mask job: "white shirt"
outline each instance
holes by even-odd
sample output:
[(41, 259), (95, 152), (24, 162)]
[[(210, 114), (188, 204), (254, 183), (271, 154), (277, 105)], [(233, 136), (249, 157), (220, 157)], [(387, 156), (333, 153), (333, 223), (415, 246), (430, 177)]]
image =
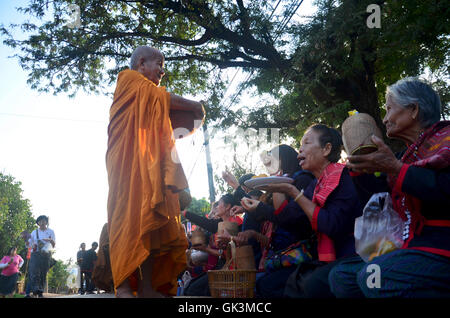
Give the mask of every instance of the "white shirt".
[(46, 242), (42, 240), (45, 239), (52, 239), (56, 243), (54, 231), (52, 229), (48, 228), (44, 231), (43, 231), (39, 229), (34, 230), (31, 234), (30, 242), (31, 246), (36, 246), (38, 245), (37, 234), (37, 230), (38, 232), (39, 240), (43, 243), (45, 244)]

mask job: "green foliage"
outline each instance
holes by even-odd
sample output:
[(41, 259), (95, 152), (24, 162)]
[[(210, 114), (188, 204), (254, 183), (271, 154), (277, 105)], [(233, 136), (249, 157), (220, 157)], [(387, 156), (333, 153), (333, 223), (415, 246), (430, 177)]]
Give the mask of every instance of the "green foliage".
[(61, 260), (57, 260), (55, 264), (49, 271), (47, 276), (49, 292), (51, 290), (55, 293), (57, 293), (63, 289), (64, 289), (66, 285), (67, 279), (69, 276), (68, 268), (71, 264), (71, 260), (65, 263)]
[[(442, 98), (444, 114), (449, 114), (449, 38), (448, 4), (444, 1), (434, 0), (385, 1), (379, 0), (316, 0), (318, 9), (313, 18), (303, 24), (295, 23), (291, 18), (301, 6), (299, 0), (283, 1), (277, 10), (278, 0), (260, 1), (212, 1), (200, 0), (186, 1), (164, 0), (144, 1), (32, 0), (28, 7), (19, 10), (28, 16), (40, 18), (39, 24), (26, 22), (18, 26), (0, 27), (0, 32), (5, 38), (4, 43), (20, 51), (16, 56), (23, 68), (30, 72), (28, 81), (32, 88), (56, 93), (65, 92), (74, 95), (79, 88), (92, 92), (104, 92), (107, 86), (114, 82), (119, 71), (126, 68), (133, 49), (139, 45), (151, 45), (161, 49), (166, 56), (167, 74), (162, 83), (175, 93), (202, 96), (207, 102), (207, 121), (224, 128), (236, 125), (246, 128), (282, 128), (282, 134), (297, 138), (314, 122), (321, 122), (338, 128), (352, 108), (371, 114), (382, 128), (381, 113), (386, 87), (404, 76), (418, 76), (429, 70)], [(230, 105), (224, 107), (223, 92), (229, 83), (222, 69), (238, 67), (248, 74), (248, 79), (240, 88), (255, 87), (259, 95), (272, 97), (244, 108), (231, 110), (240, 97), (240, 89), (231, 99)], [(381, 9), (381, 28), (368, 28), (366, 22), (370, 14), (367, 10), (368, 4), (378, 4)], [(69, 3), (80, 6), (80, 27), (67, 27)], [(28, 35), (24, 40), (19, 40), (12, 35), (17, 28)]]
[[(210, 206), (209, 201), (204, 198), (198, 199), (192, 196), (192, 200), (190, 204), (186, 210), (201, 216), (205, 216), (209, 213), (210, 209)], [(181, 217), (181, 221), (182, 223), (186, 223), (186, 219), (182, 215)]]
[(35, 220), (32, 216), (30, 202), (22, 196), (21, 182), (17, 181), (11, 176), (0, 173), (0, 253), (2, 256), (6, 254), (9, 248), (14, 246), (17, 247), (17, 253), (19, 254), (25, 259), (27, 252), (24, 241), (20, 237), (20, 233), (26, 230), (31, 233), (35, 227)]

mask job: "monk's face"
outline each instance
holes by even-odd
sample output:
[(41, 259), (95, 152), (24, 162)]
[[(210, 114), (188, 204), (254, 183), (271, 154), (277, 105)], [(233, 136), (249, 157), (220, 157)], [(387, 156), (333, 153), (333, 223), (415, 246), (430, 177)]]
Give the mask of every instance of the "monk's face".
[(158, 86), (161, 80), (165, 73), (164, 70), (164, 58), (162, 54), (158, 50), (158, 52), (152, 54), (145, 57), (143, 63), (141, 63), (139, 67), (139, 71), (148, 79)]

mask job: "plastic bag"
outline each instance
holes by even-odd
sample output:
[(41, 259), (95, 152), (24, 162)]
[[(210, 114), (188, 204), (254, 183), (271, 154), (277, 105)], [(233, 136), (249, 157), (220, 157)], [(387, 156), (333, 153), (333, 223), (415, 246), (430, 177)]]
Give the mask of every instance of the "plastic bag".
[(354, 231), (356, 251), (365, 262), (369, 262), (375, 257), (385, 254), (399, 248), (403, 245), (403, 241), (402, 237), (404, 226), (404, 222), (397, 213), (393, 209), (391, 197), (387, 192), (375, 194), (370, 198), (363, 211), (363, 215), (355, 219), (355, 231)]

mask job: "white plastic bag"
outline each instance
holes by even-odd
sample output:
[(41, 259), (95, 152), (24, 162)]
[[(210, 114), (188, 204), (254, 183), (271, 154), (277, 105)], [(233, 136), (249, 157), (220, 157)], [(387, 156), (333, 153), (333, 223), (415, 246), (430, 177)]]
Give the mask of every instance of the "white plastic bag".
[(403, 241), (402, 237), (404, 226), (404, 222), (394, 210), (392, 206), (392, 201), (389, 193), (385, 192), (375, 194), (370, 198), (363, 211), (363, 215), (355, 219), (355, 231), (354, 231), (356, 251), (365, 262), (369, 262), (375, 257), (385, 254), (399, 248), (403, 245)]

